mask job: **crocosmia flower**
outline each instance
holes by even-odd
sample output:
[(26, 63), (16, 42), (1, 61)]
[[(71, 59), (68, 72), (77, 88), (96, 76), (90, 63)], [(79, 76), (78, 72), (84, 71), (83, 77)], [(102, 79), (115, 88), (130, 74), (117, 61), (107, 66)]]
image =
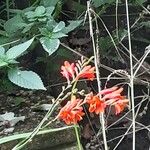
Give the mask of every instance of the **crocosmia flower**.
[(129, 100), (127, 99), (121, 99), (119, 100), (115, 103), (113, 104), (115, 108), (115, 113), (116, 115), (120, 113), (127, 107)]
[(61, 109), (58, 115), (59, 119), (61, 119), (68, 125), (73, 124), (77, 124), (78, 121), (82, 120), (82, 116), (84, 115), (83, 108), (82, 106), (84, 102), (82, 102), (84, 101), (80, 99), (76, 99), (75, 95), (74, 97), (73, 95), (71, 101), (68, 101), (66, 105)]
[(92, 80), (95, 78), (95, 67), (91, 67), (91, 65), (90, 65), (83, 67), (83, 68), (79, 73), (76, 78), (79, 79), (79, 78), (83, 78), (87, 79)]
[(114, 106), (115, 110), (115, 114), (119, 114), (120, 113), (124, 110), (127, 105), (129, 101), (130, 100), (126, 99), (126, 97), (121, 95), (121, 93), (123, 90), (123, 88), (114, 87), (106, 89), (105, 89), (101, 91), (96, 95), (94, 97), (93, 93), (88, 94), (85, 99), (86, 99), (86, 100), (89, 105), (89, 112), (96, 112), (94, 113), (98, 114), (105, 111), (106, 106)]
[(62, 69), (61, 74), (68, 80), (66, 81), (70, 82), (70, 78), (74, 78), (75, 77), (74, 72), (75, 74), (75, 64), (73, 63), (70, 64), (68, 61), (65, 61), (64, 64), (64, 66), (61, 66), (61, 71)]
[(91, 67), (91, 65), (84, 66), (80, 61), (77, 63), (76, 64), (72, 63), (71, 64), (67, 61), (65, 61), (63, 66), (61, 66), (61, 73), (67, 80), (67, 81), (69, 85), (70, 81), (76, 81), (80, 79), (80, 78), (84, 78), (89, 80), (93, 80), (95, 77), (95, 67)]
[(90, 113), (95, 112), (97, 114), (104, 112), (106, 106), (105, 101), (101, 100), (98, 95), (95, 95), (94, 97), (93, 93), (91, 93), (87, 95), (85, 101), (90, 105), (89, 108), (89, 112), (92, 112)]

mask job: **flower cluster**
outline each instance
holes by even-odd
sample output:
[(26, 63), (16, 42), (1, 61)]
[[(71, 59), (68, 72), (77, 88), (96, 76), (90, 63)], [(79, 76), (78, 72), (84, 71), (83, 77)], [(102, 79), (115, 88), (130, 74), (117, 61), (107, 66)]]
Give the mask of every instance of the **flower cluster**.
[(83, 66), (82, 66), (81, 62), (80, 64), (78, 63), (74, 64), (76, 63), (71, 63), (71, 64), (67, 61), (65, 61), (64, 64), (65, 65), (61, 67), (61, 73), (67, 80), (68, 84), (69, 84), (71, 79), (75, 81), (79, 80), (80, 78), (84, 78), (89, 80), (93, 80), (95, 77), (94, 70), (95, 72), (95, 67), (91, 67), (91, 65)]
[(79, 121), (82, 120), (82, 117), (84, 114), (82, 105), (84, 104), (83, 100), (77, 99), (75, 99), (77, 98), (73, 95), (70, 101), (68, 101), (66, 105), (60, 110), (58, 117), (64, 121), (67, 125), (71, 124), (75, 124)]
[[(121, 88), (114, 86), (116, 87), (108, 88), (102, 90), (97, 94), (93, 94), (93, 92), (90, 93), (86, 95), (85, 96), (84, 100), (78, 99), (80, 98), (77, 99), (75, 95), (73, 95), (71, 96), (71, 100), (67, 102), (67, 103), (60, 111), (58, 115), (59, 119), (61, 119), (67, 124), (76, 124), (81, 120), (84, 115), (83, 108), (83, 104), (88, 104), (89, 106), (89, 112), (98, 114), (106, 112), (105, 111), (106, 107), (111, 106), (113, 106), (115, 110), (115, 113), (116, 115), (122, 112), (127, 106), (129, 101), (126, 97), (121, 95), (123, 88)], [(78, 64), (75, 65), (74, 63), (70, 64), (69, 62), (65, 61), (64, 64), (65, 65), (61, 67), (61, 72), (63, 76), (67, 79), (68, 83), (70, 83), (70, 79), (77, 81), (78, 79), (83, 78), (87, 79), (92, 80), (95, 78), (95, 67), (91, 67), (90, 65), (86, 66), (87, 65), (83, 66)]]

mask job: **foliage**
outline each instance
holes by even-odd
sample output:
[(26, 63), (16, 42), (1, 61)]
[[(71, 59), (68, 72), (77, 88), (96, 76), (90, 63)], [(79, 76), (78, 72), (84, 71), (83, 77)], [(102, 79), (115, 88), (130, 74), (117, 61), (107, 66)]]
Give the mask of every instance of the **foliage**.
[(68, 25), (66, 27), (65, 22), (61, 21), (60, 22), (56, 22), (54, 16), (57, 17), (55, 13), (55, 6), (57, 5), (58, 1), (53, 2), (49, 2), (49, 1), (44, 0), (39, 3), (42, 5), (35, 7), (30, 7), (23, 10), (13, 10), (14, 13), (12, 18), (11, 18), (5, 22), (4, 23), (2, 32), (5, 36), (2, 40), (1, 38), (1, 43), (2, 45), (6, 43), (6, 41), (10, 42), (13, 39), (21, 38), (28, 39), (27, 36), (31, 37), (31, 40), (29, 40), (21, 44), (16, 45), (11, 48), (6, 52), (3, 46), (0, 47), (0, 67), (7, 67), (8, 75), (9, 80), (15, 84), (22, 87), (32, 89), (40, 89), (45, 90), (45, 88), (39, 76), (35, 73), (31, 71), (22, 71), (17, 67), (16, 69), (16, 66), (19, 62), (18, 63), (16, 59), (23, 55), (25, 51), (28, 53), (28, 51), (26, 51), (33, 41), (35, 36), (37, 37), (36, 39), (41, 43), (45, 51), (50, 55), (54, 53), (59, 47), (60, 43), (60, 38), (68, 36), (67, 35), (67, 33), (73, 30), (78, 26), (79, 26), (82, 21), (82, 20), (71, 21), (70, 20)]
[(24, 52), (28, 49), (32, 42), (33, 42), (34, 38), (31, 39), (23, 43), (10, 48), (10, 49), (5, 52), (5, 51), (4, 47), (0, 47), (0, 66), (1, 68), (6, 67), (8, 68), (8, 77), (10, 81), (17, 85), (25, 88), (34, 89), (40, 89), (45, 90), (45, 88), (40, 78), (36, 73), (29, 71), (22, 71), (18, 69), (20, 68), (16, 68), (16, 64), (20, 63), (16, 61), (17, 58), (24, 54)]

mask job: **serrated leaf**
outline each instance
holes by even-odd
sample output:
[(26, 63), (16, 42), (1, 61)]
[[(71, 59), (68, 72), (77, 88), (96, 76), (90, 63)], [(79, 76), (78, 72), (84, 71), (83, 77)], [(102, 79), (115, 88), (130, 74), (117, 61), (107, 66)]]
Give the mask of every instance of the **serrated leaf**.
[(79, 26), (83, 21), (84, 20), (77, 20), (75, 21), (69, 21), (69, 25), (62, 30), (62, 32), (67, 34), (69, 32), (73, 30)]
[(58, 48), (60, 44), (60, 43), (59, 39), (51, 39), (47, 37), (43, 37), (39, 39), (41, 40), (40, 41), (45, 51), (47, 51), (49, 54), (50, 55), (54, 53)]
[(14, 59), (18, 57), (24, 52), (28, 49), (32, 42), (33, 42), (34, 38), (31, 39), (25, 42), (15, 46), (11, 48), (6, 52), (6, 57), (7, 55), (8, 59)]
[(60, 21), (53, 30), (53, 32), (58, 32), (62, 30), (65, 26), (65, 23), (62, 21)]
[(29, 89), (33, 89), (40, 90), (38, 89), (45, 90), (47, 89), (45, 88), (41, 79), (35, 72), (29, 71), (22, 71), (17, 68), (13, 68), (15, 69), (10, 69), (8, 72), (8, 77), (10, 81), (19, 86), (25, 88)]

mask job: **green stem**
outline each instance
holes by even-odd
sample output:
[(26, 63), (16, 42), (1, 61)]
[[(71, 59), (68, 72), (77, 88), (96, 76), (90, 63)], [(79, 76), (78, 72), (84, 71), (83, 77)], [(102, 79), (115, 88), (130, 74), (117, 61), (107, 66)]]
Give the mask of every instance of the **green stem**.
[(71, 97), (72, 97), (74, 93), (73, 92), (73, 91), (75, 88), (77, 84), (77, 81), (75, 81), (72, 88), (71, 93)]
[(6, 5), (7, 15), (7, 19), (8, 21), (10, 17), (9, 12), (9, 0), (6, 0)]
[(82, 149), (79, 136), (78, 130), (76, 125), (74, 125), (75, 132), (77, 140), (78, 148), (78, 150), (82, 150)]

